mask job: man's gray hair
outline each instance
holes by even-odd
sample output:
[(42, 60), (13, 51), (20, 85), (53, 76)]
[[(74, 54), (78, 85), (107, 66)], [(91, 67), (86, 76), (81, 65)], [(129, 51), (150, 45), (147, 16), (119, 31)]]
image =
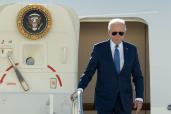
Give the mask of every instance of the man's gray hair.
[(115, 23), (123, 23), (121, 24), (125, 25), (125, 30), (126, 32), (126, 27), (125, 20), (118, 18), (114, 19), (113, 19), (109, 21), (108, 26), (108, 31), (110, 31), (111, 25)]

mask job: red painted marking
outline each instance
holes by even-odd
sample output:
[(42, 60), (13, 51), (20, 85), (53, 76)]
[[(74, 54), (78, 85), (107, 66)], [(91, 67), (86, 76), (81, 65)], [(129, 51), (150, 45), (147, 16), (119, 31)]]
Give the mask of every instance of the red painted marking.
[(3, 83), (4, 79), (6, 75), (7, 74), (3, 74), (2, 78), (0, 80), (0, 84)]
[[(3, 83), (4, 79), (5, 78), (7, 74), (5, 74), (7, 73), (3, 74), (2, 78), (0, 78), (0, 84)], [(12, 65), (10, 66), (5, 70), (6, 72), (10, 71), (13, 67)], [(19, 65), (19, 63), (14, 64), (17, 65)]]
[[(14, 67), (12, 65), (10, 66), (5, 70), (8, 71), (10, 70)], [(18, 63), (14, 64), (16, 65), (20, 64)]]
[(12, 65), (10, 66), (5, 70), (8, 71), (14, 67)]
[(51, 70), (53, 71), (51, 72), (56, 72), (56, 70), (49, 65), (46, 66)]
[[(62, 87), (62, 82), (60, 77), (57, 73), (56, 76), (56, 77), (59, 82), (60, 87)], [(49, 65), (46, 66), (53, 72), (56, 72), (56, 70), (52, 67)]]
[(58, 79), (60, 87), (62, 87), (62, 82), (59, 76), (56, 74), (56, 78)]

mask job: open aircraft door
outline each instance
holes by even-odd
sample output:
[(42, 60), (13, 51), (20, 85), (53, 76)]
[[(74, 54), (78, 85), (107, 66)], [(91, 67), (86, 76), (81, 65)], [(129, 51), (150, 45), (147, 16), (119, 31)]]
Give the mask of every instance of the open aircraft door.
[(60, 5), (55, 5), (49, 4), (45, 5), (31, 4), (33, 5), (19, 4), (8, 4), (0, 6), (0, 74), (0, 113), (5, 114), (71, 114), (72, 108), (72, 104), (70, 98), (71, 93), (76, 90), (77, 84), (77, 69), (79, 34), (79, 20), (77, 16), (73, 10), (67, 7)]

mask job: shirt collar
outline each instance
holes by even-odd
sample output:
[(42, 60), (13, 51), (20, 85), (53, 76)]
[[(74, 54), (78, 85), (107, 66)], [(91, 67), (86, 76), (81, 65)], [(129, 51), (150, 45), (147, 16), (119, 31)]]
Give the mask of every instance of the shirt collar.
[[(115, 48), (116, 45), (112, 40), (111, 38), (110, 41), (111, 47)], [(118, 44), (118, 48), (124, 47), (123, 46), (123, 42), (122, 42)]]

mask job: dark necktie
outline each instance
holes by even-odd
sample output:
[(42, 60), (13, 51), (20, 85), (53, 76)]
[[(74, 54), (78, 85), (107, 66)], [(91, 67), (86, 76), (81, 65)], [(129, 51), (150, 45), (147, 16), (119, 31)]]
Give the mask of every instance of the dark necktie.
[(114, 61), (116, 70), (119, 75), (120, 72), (120, 56), (118, 48), (118, 45), (116, 45), (114, 53)]

